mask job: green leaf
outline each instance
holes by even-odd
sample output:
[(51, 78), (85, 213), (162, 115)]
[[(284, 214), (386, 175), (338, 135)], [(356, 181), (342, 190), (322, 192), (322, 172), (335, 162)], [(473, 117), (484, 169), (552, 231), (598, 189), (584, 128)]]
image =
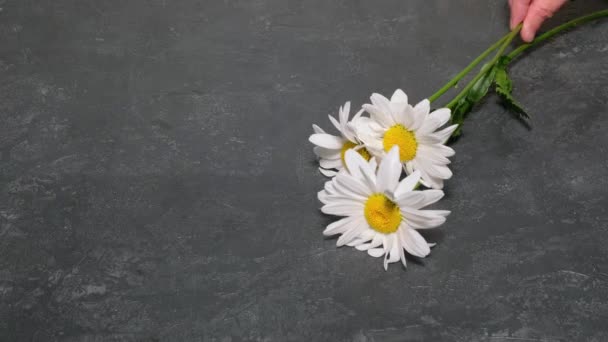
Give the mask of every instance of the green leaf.
[[(483, 100), (494, 80), (496, 72), (495, 68), (492, 68), (482, 77), (475, 83), (462, 99), (461, 99), (451, 108), (452, 114), (451, 123), (460, 125), (458, 127), (452, 135), (452, 137), (458, 137), (462, 132), (462, 125), (467, 115), (479, 101)], [(482, 69), (487, 69), (488, 65), (484, 65)]]
[(452, 115), (451, 120), (451, 124), (458, 124), (458, 126), (454, 132), (453, 131), (452, 137), (457, 137), (461, 135), (462, 131), (462, 125), (464, 121), (466, 114), (471, 111), (472, 107), (473, 107), (471, 102), (467, 101), (466, 97), (463, 97), (452, 109), (451, 107)]
[(510, 93), (512, 90), (512, 82), (507, 73), (506, 68), (510, 60), (506, 55), (500, 58), (495, 67), (496, 71), (496, 76), (494, 81), (495, 83), (496, 89), (501, 89), (501, 91)]
[(502, 89), (498, 88), (497, 87), (496, 91), (498, 95), (502, 98), (504, 104), (512, 110), (514, 111), (521, 116), (526, 119), (530, 119), (529, 115), (521, 105), (515, 100), (510, 92), (507, 92)]
[(507, 55), (502, 55), (504, 56), (499, 57), (495, 65), (495, 67), (503, 69), (506, 69), (508, 65), (512, 60), (512, 58)]
[[(473, 105), (479, 102), (487, 93), (495, 77), (496, 72), (496, 68), (493, 68), (487, 72), (484, 76), (477, 81), (469, 91), (465, 97), (470, 100), (473, 104)], [(489, 67), (485, 64), (483, 68)]]
[(496, 92), (502, 100), (503, 105), (504, 105), (518, 114), (523, 118), (530, 119), (529, 115), (527, 113), (523, 107), (516, 101), (512, 94), (512, 82), (507, 72), (506, 67), (510, 61), (510, 57), (504, 56), (500, 58), (495, 67), (496, 71), (495, 80), (494, 78), (495, 90)]

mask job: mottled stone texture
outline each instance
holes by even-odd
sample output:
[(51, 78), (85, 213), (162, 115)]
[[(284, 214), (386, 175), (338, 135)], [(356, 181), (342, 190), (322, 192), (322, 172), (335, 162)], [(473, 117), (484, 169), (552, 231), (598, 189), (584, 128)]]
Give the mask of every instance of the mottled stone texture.
[[(608, 341), (608, 57), (608, 21), (583, 26), (530, 53), (511, 68), (517, 96), (534, 117), (529, 129), (489, 96), (468, 120), (452, 164), (455, 177), (446, 185), (447, 196), (438, 207), (454, 211), (446, 225), (425, 235), (439, 244), (424, 261), (411, 259), (406, 271), (396, 263), (385, 272), (380, 261), (350, 248), (336, 248), (334, 239), (323, 239), (321, 232), (331, 219), (320, 214), (316, 194), (325, 179), (317, 172), (311, 147), (307, 142), (313, 121), (329, 127), (327, 115), (348, 99), (359, 107), (374, 90), (387, 94), (401, 86), (415, 102), (429, 95), (508, 29), (506, 0), (224, 0), (112, 0), (0, 0), (0, 341), (332, 341), (375, 342), (386, 341)], [(605, 0), (573, 2), (546, 26), (607, 6)]]

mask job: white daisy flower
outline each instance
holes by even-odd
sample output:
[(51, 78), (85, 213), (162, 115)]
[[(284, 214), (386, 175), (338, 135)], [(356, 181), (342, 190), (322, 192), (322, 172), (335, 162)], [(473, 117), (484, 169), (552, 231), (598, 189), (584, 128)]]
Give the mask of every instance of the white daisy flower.
[(402, 166), (399, 158), (400, 154), (398, 146), (394, 146), (380, 163), (376, 171), (376, 163), (374, 159), (369, 162), (351, 149), (345, 153), (346, 168), (338, 173), (334, 178), (326, 183), (325, 189), (318, 193), (319, 200), (323, 203), (322, 213), (345, 217), (328, 225), (324, 232), (326, 236), (341, 234), (337, 242), (338, 246), (349, 245), (366, 252), (373, 257), (384, 257), (384, 268), (387, 269), (389, 263), (401, 261), (406, 266), (404, 250), (410, 254), (421, 258), (428, 255), (433, 244), (428, 244), (416, 229), (434, 228), (443, 224), (450, 212), (443, 210), (420, 210), (425, 206), (437, 202), (445, 194), (440, 190), (428, 190), (420, 191), (414, 190), (421, 177), (417, 170), (399, 182), (402, 171)]
[[(339, 122), (329, 114), (329, 118), (332, 123), (340, 133), (340, 136), (335, 136), (327, 133), (317, 125), (313, 125), (313, 129), (315, 133), (310, 136), (309, 141), (316, 145), (313, 152), (320, 158), (320, 172), (326, 176), (333, 177), (336, 173), (334, 170), (340, 170), (344, 168), (344, 156), (346, 151), (350, 149), (355, 149), (364, 159), (369, 160), (371, 156), (360, 141), (356, 137), (353, 127), (349, 124), (350, 106), (350, 102), (346, 102), (344, 106), (339, 108)], [(352, 118), (354, 120), (360, 117), (363, 112), (363, 109)]]
[(362, 117), (353, 122), (358, 137), (372, 155), (382, 159), (393, 146), (399, 146), (400, 152), (400, 159), (408, 175), (419, 170), (424, 185), (435, 189), (442, 189), (444, 181), (452, 177), (452, 173), (448, 167), (450, 162), (448, 158), (455, 154), (453, 149), (444, 145), (458, 125), (454, 125), (438, 130), (449, 121), (451, 112), (446, 108), (441, 108), (430, 113), (430, 102), (425, 99), (413, 107), (408, 102), (407, 95), (400, 89), (393, 94), (390, 100), (379, 94), (372, 94), (371, 99), (372, 104), (366, 104), (362, 107), (370, 114), (371, 118)]

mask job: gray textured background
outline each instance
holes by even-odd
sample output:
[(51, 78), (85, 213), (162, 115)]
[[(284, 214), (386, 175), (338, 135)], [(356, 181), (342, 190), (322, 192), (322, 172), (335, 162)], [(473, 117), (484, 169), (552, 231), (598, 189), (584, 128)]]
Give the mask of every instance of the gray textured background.
[[(396, 264), (384, 273), (381, 262), (351, 248), (336, 249), (334, 239), (323, 239), (321, 232), (331, 219), (320, 214), (315, 192), (324, 184), (307, 141), (313, 121), (329, 128), (326, 116), (348, 99), (360, 106), (373, 90), (387, 94), (400, 86), (416, 101), (428, 96), (506, 31), (508, 11), (503, 0), (311, 0), (169, 1), (0, 0), (0, 341), (354, 341), (608, 341), (608, 177), (608, 22), (594, 23), (565, 34), (520, 60), (512, 69), (518, 97), (534, 117), (531, 131), (498, 105), (493, 95), (471, 115), (453, 161), (454, 176), (439, 207), (454, 211), (446, 224), (426, 237), (439, 243), (427, 260), (411, 260), (406, 271)], [(606, 1), (578, 1), (560, 13), (549, 25), (607, 6)]]

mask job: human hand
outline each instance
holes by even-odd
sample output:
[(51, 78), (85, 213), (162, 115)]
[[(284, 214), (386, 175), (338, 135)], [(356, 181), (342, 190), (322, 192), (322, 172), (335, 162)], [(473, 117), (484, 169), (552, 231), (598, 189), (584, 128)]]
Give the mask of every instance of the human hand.
[(515, 28), (519, 23), (523, 22), (523, 26), (521, 30), (521, 37), (524, 41), (529, 42), (533, 40), (538, 30), (544, 21), (555, 13), (567, 0), (509, 0), (509, 2), (511, 13), (510, 25), (511, 29)]

